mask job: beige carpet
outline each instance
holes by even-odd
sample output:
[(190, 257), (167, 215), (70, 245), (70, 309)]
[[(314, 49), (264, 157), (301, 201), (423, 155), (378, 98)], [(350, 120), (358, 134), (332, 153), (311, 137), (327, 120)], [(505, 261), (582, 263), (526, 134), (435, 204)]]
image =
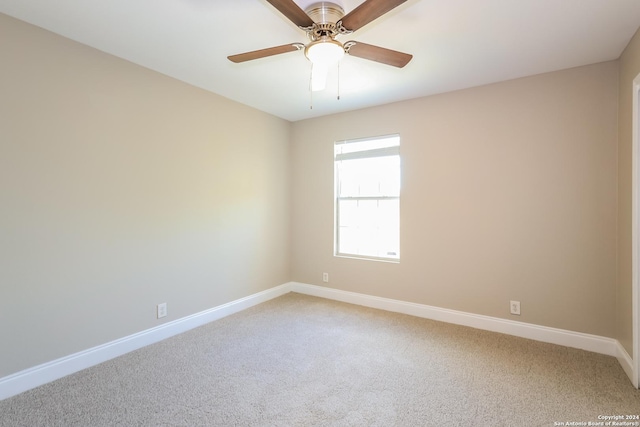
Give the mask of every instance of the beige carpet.
[(640, 392), (634, 389), (614, 358), (568, 348), (291, 293), (234, 315), (0, 402), (0, 426), (551, 426), (555, 423), (597, 422), (600, 415), (640, 415)]

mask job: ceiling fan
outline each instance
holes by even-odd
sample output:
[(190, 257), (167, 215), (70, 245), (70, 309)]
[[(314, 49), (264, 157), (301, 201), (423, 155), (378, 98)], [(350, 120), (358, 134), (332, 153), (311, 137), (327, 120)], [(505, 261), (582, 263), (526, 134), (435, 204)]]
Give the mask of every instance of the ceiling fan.
[(274, 7), (297, 26), (306, 32), (310, 42), (306, 45), (302, 43), (294, 43), (233, 55), (227, 57), (231, 61), (237, 63), (263, 58), (284, 53), (302, 50), (313, 65), (313, 74), (319, 75), (322, 82), (326, 76), (327, 67), (338, 62), (345, 54), (397, 67), (402, 68), (412, 59), (412, 55), (356, 41), (349, 41), (342, 43), (335, 38), (339, 36), (350, 34), (395, 8), (408, 0), (366, 0), (351, 12), (345, 15), (343, 8), (335, 3), (322, 1), (311, 5), (304, 11), (292, 0), (266, 0)]

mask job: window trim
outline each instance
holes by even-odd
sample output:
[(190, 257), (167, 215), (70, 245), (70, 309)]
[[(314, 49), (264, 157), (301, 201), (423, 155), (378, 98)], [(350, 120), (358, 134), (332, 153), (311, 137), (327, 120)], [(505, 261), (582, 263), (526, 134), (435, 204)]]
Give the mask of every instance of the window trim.
[[(380, 136), (370, 137), (348, 140), (337, 141), (333, 144), (334, 150), (334, 159), (333, 163), (334, 167), (334, 256), (342, 258), (379, 261), (398, 264), (400, 261), (400, 254), (398, 253), (397, 257), (382, 257), (340, 252), (340, 227), (339, 223), (340, 207), (340, 201), (349, 200), (396, 200), (400, 201), (400, 193), (396, 196), (351, 196), (339, 197), (339, 178), (337, 162), (347, 160), (374, 158), (394, 156), (398, 156), (401, 163), (400, 150), (400, 134), (389, 134)], [(372, 141), (391, 138), (398, 138), (398, 145), (380, 148), (375, 148), (367, 150), (335, 154), (335, 148), (341, 145), (366, 141)], [(400, 224), (398, 224), (398, 232), (400, 232)]]

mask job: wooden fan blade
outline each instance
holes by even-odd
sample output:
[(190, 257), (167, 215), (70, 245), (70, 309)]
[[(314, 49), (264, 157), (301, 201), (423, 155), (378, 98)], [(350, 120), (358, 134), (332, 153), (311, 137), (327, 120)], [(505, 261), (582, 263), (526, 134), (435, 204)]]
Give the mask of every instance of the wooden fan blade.
[(313, 25), (314, 21), (292, 0), (266, 0), (292, 22), (299, 27), (308, 27)]
[(354, 56), (401, 68), (405, 66), (412, 59), (412, 55), (384, 48), (359, 42), (351, 41), (344, 44), (346, 45), (353, 43), (355, 43), (346, 49), (347, 53)]
[(285, 53), (299, 50), (301, 45), (296, 43), (284, 45), (258, 50), (244, 53), (228, 56), (229, 60), (235, 63), (239, 63)]
[(341, 20), (343, 27), (348, 30), (355, 31), (374, 20), (407, 1), (408, 0), (366, 0), (352, 11), (343, 17)]

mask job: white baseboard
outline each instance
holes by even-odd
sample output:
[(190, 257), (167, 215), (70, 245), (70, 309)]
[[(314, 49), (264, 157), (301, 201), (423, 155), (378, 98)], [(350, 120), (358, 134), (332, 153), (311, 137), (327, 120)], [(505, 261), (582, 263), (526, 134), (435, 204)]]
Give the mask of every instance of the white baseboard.
[(610, 338), (502, 319), (420, 304), (362, 294), (296, 282), (290, 282), (195, 314), (98, 346), (0, 378), (0, 400), (4, 399), (122, 355), (240, 311), (290, 292), (294, 292), (314, 296), (455, 324), (581, 349), (616, 357), (631, 379), (633, 375), (633, 363), (631, 358), (617, 340)]
[(634, 376), (633, 359), (628, 353), (619, 341), (616, 341), (617, 347), (617, 351), (616, 356), (621, 366), (635, 387), (638, 388), (637, 380), (634, 380)]
[(486, 330), (585, 350), (612, 356), (619, 357), (618, 341), (614, 339), (593, 335), (503, 319), (420, 304), (362, 294), (313, 285), (291, 282), (291, 291), (393, 312), (401, 313), (434, 320)]
[(134, 334), (55, 360), (18, 372), (0, 379), (0, 400), (4, 399), (71, 374), (165, 339), (211, 322), (290, 292), (290, 284), (287, 283), (189, 316)]

